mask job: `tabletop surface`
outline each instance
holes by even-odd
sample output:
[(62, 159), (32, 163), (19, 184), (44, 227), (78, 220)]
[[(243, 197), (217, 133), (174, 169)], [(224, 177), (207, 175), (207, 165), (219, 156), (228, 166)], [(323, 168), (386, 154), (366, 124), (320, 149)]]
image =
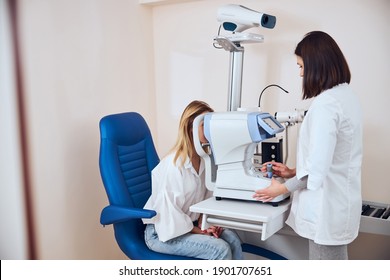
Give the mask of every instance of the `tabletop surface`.
[(216, 200), (214, 196), (208, 199), (191, 206), (190, 209), (193, 212), (232, 218), (260, 222), (267, 222), (276, 217), (289, 210), (290, 204), (291, 204), (290, 199), (280, 203), (278, 206), (274, 206), (260, 202), (256, 201), (249, 201), (229, 199)]

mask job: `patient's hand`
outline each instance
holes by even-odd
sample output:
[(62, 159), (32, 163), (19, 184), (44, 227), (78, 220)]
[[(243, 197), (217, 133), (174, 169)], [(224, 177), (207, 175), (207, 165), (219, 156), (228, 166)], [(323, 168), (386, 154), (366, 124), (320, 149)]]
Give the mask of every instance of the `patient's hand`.
[(194, 226), (192, 230), (191, 229), (191, 233), (199, 234), (203, 234), (213, 236), (216, 238), (219, 238), (223, 231), (223, 228), (218, 226), (212, 226), (207, 229), (203, 230), (201, 230), (200, 225), (202, 224), (202, 221), (203, 215), (200, 215), (200, 216), (198, 220), (198, 224), (199, 226)]
[(215, 238), (219, 238), (219, 237), (222, 233), (223, 232), (223, 228), (218, 226), (212, 226), (207, 229), (202, 231), (202, 234), (214, 236)]

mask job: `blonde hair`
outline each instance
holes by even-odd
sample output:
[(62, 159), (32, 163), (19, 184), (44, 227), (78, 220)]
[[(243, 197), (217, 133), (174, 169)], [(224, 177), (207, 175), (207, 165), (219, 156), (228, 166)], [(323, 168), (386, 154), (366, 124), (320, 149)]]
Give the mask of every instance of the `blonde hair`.
[(174, 162), (176, 163), (180, 157), (180, 161), (179, 165), (182, 167), (188, 158), (191, 160), (195, 152), (195, 149), (193, 139), (193, 122), (196, 117), (204, 113), (210, 112), (214, 111), (208, 104), (202, 101), (195, 100), (188, 104), (184, 110), (180, 119), (178, 135), (175, 146), (171, 149), (171, 153), (175, 151)]

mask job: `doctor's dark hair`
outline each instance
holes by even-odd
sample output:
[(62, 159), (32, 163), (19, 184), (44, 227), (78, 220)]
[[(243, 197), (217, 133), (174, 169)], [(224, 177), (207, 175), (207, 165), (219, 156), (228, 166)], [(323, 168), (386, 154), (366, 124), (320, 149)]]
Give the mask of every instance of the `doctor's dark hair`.
[(193, 123), (195, 118), (201, 114), (214, 111), (208, 104), (202, 101), (195, 100), (188, 104), (182, 113), (179, 125), (178, 137), (177, 138), (176, 143), (172, 149), (172, 151), (175, 151), (174, 162), (176, 163), (180, 157), (180, 166), (184, 166), (183, 165), (187, 159), (191, 160), (195, 152), (195, 148), (193, 140)]
[(341, 50), (333, 38), (325, 32), (319, 31), (312, 31), (314, 32), (307, 33), (302, 40), (298, 44), (295, 50), (295, 54), (303, 59), (303, 82), (302, 87), (303, 95), (303, 99), (309, 99), (318, 95), (324, 91), (342, 83), (350, 83), (351, 75), (348, 64)]

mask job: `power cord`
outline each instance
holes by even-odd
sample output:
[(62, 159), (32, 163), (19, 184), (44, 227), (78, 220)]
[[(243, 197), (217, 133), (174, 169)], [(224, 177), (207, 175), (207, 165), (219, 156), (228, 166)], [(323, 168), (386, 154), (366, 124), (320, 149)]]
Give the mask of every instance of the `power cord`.
[(289, 93), (289, 92), (280, 86), (276, 84), (271, 84), (267, 86), (261, 91), (259, 98), (258, 105), (259, 109), (260, 108), (262, 107), (260, 106), (262, 94), (264, 93), (264, 91), (270, 87), (277, 87), (284, 91), (285, 93)]

